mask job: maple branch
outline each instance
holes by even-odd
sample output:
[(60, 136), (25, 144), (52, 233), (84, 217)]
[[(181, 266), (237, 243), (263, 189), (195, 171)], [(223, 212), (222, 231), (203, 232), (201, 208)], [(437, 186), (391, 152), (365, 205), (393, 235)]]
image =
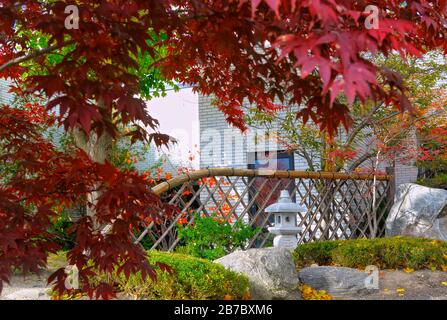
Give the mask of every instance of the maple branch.
[(49, 53), (52, 51), (59, 49), (68, 45), (74, 43), (74, 40), (67, 40), (69, 41), (64, 41), (63, 43), (50, 46), (40, 50), (34, 51), (28, 54), (11, 60), (5, 63), (0, 66), (0, 72), (1, 72), (10, 67), (18, 64), (35, 58), (41, 55)]
[(348, 171), (349, 172), (353, 171), (363, 163), (374, 156), (376, 154), (372, 153), (366, 153), (357, 159), (349, 166)]
[(384, 118), (380, 120), (379, 124), (385, 122), (385, 121), (390, 119), (400, 114), (402, 114), (402, 111), (396, 111), (392, 113), (384, 117)]
[(347, 139), (345, 146), (346, 147), (350, 146), (356, 137), (363, 129), (366, 125), (368, 125), (372, 117), (383, 105), (383, 103), (379, 103), (381, 104), (376, 105), (366, 117), (361, 122), (350, 134)]

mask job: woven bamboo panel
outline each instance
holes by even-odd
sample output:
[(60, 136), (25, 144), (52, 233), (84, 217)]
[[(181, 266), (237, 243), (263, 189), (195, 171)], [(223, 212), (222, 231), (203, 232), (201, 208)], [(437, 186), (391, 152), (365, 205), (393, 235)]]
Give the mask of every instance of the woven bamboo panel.
[(261, 230), (246, 244), (246, 248), (272, 246), (272, 236), (266, 229), (273, 224), (273, 217), (265, 213), (265, 207), (277, 201), (281, 189), (287, 189), (294, 200), (306, 210), (298, 214), (298, 223), (302, 230), (298, 236), (299, 243), (322, 240), (346, 239), (363, 237), (370, 238), (384, 236), (385, 220), (393, 200), (392, 176), (374, 176), (367, 175), (323, 172), (279, 171), (272, 172), (252, 170), (223, 168), (217, 169), (201, 170), (174, 178), (153, 188), (154, 192), (161, 194), (169, 203), (178, 207), (178, 212), (175, 216), (160, 223), (150, 223), (142, 227), (144, 231), (135, 236), (136, 242), (148, 241), (153, 249), (166, 250), (173, 250), (179, 243), (176, 226), (181, 222), (186, 225), (193, 223), (194, 212), (207, 216), (217, 214), (231, 223), (240, 220)]

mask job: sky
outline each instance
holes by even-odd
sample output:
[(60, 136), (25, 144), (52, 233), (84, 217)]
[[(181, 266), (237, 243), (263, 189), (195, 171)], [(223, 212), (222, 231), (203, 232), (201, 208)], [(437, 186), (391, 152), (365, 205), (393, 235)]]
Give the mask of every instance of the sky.
[[(192, 88), (183, 88), (177, 92), (168, 89), (166, 97), (155, 98), (147, 102), (147, 109), (150, 115), (160, 122), (160, 132), (167, 134), (179, 140), (179, 144), (171, 145), (169, 149), (165, 147), (157, 151), (158, 155), (166, 154), (176, 165), (186, 165), (195, 168), (199, 167), (198, 149), (200, 140), (199, 131), (198, 99), (198, 95), (192, 92)], [(195, 157), (192, 162), (188, 159), (191, 154)]]

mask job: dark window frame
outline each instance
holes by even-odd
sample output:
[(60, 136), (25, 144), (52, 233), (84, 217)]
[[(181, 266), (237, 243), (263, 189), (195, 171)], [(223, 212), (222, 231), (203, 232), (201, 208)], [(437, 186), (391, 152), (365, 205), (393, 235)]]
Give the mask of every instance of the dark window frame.
[[(287, 170), (295, 170), (294, 155), (294, 153), (289, 151), (283, 150), (278, 150), (280, 151), (276, 151), (277, 156), (276, 159), (283, 159), (288, 158), (289, 160), (289, 169)], [(247, 166), (248, 169), (260, 169), (255, 167), (255, 162), (259, 159), (258, 155), (262, 153), (267, 154), (271, 153), (269, 152), (271, 151), (262, 151), (258, 152), (248, 152), (247, 157), (248, 161)]]

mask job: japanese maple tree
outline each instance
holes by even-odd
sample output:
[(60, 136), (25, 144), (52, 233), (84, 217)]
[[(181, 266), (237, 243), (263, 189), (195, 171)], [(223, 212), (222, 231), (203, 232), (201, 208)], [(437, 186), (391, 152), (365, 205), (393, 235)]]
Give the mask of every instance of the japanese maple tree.
[[(447, 74), (447, 61), (438, 51), (425, 53), (421, 59), (413, 58), (402, 59), (398, 53), (391, 54), (386, 57), (378, 56), (370, 59), (381, 67), (385, 67), (395, 72), (399, 72), (406, 87), (413, 109), (411, 113), (398, 110), (379, 99), (365, 103), (355, 102), (352, 107), (350, 113), (352, 121), (348, 131), (341, 128), (333, 137), (329, 137), (327, 130), (320, 131), (317, 125), (311, 121), (304, 125), (302, 118), (296, 117), (298, 106), (292, 105), (280, 112), (270, 113), (260, 111), (251, 105), (243, 108), (246, 114), (245, 119), (250, 126), (275, 132), (276, 139), (286, 148), (304, 159), (311, 170), (336, 171), (344, 170), (351, 172), (361, 167), (365, 168), (370, 161), (375, 162), (378, 149), (382, 149), (380, 153), (390, 166), (395, 162), (406, 162), (410, 159), (418, 158), (415, 132), (422, 132), (434, 127), (442, 127), (442, 117), (440, 117), (445, 108), (444, 92), (447, 84), (443, 80)], [(384, 137), (374, 136), (378, 131), (382, 132)], [(435, 126), (433, 123), (434, 119), (440, 119)], [(378, 140), (388, 140), (387, 143)]]
[[(90, 202), (94, 214), (83, 217), (74, 229), (77, 245), (68, 255), (69, 263), (79, 266), (83, 291), (93, 296), (107, 298), (113, 296), (113, 283), (93, 284), (87, 280), (96, 272), (123, 272), (126, 276), (140, 269), (144, 275), (154, 275), (142, 249), (133, 244), (130, 230), (149, 216), (158, 219), (160, 212), (169, 211), (149, 189), (144, 179), (133, 171), (119, 170), (109, 163), (107, 151), (116, 139), (120, 125), (130, 125), (135, 129), (127, 134), (135, 140), (153, 141), (158, 145), (168, 143), (169, 137), (158, 132), (158, 123), (147, 111), (141, 95), (143, 75), (146, 80), (144, 88), (158, 90), (160, 82), (153, 82), (146, 71), (156, 72), (166, 80), (193, 84), (196, 91), (216, 96), (216, 105), (234, 126), (245, 129), (243, 106), (245, 100), (270, 113), (289, 103), (303, 105), (298, 115), (305, 122), (310, 119), (331, 134), (342, 124), (348, 128), (350, 121), (350, 105), (356, 100), (380, 99), (401, 109), (410, 109), (400, 74), (374, 64), (365, 55), (381, 52), (385, 55), (393, 51), (418, 56), (427, 49), (438, 48), (446, 51), (446, 1), (373, 1), (381, 13), (378, 29), (365, 28), (367, 1), (322, 0), (316, 1), (262, 0), (100, 0), (55, 1), (1, 0), (0, 5), (0, 76), (15, 79), (17, 95), (42, 95), (47, 101), (43, 113), (59, 110), (54, 117), (43, 117), (82, 138), (71, 154), (60, 153), (42, 136), (30, 110), (19, 110), (7, 105), (0, 108), (1, 162), (16, 165), (17, 175), (0, 185), (0, 285), (7, 280), (13, 267), (34, 271), (45, 264), (47, 253), (56, 250), (46, 231), (56, 206), (62, 203), (69, 205), (96, 192), (97, 196)], [(67, 5), (75, 5), (79, 11), (79, 28), (65, 28)], [(64, 290), (65, 274), (61, 268), (53, 277), (60, 291)], [(140, 58), (149, 55), (153, 61), (141, 72)], [(106, 152), (96, 156), (95, 151), (100, 145)], [(36, 35), (46, 40), (35, 44)], [(346, 102), (338, 98), (342, 92), (347, 98)], [(103, 226), (108, 226), (109, 232), (103, 232)]]
[(417, 154), (417, 163), (420, 170), (419, 176), (422, 180), (421, 182), (430, 186), (437, 187), (442, 187), (446, 188), (447, 166), (447, 93), (446, 90), (439, 92), (437, 99), (423, 112), (424, 119), (424, 123), (417, 127), (418, 145), (416, 150)]

